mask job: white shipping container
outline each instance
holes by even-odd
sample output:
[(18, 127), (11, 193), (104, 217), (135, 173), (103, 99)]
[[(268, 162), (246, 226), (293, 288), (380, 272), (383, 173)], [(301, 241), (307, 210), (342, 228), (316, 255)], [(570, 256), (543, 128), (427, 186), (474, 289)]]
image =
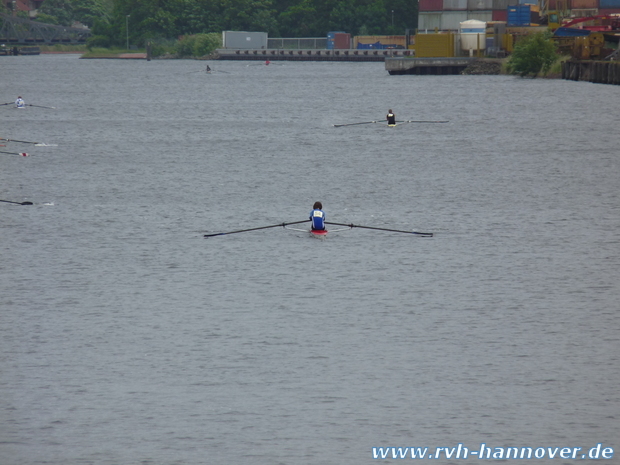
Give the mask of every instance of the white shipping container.
[(418, 33), (433, 32), (436, 28), (441, 30), (441, 22), (442, 12), (419, 12), (418, 19)]
[(468, 0), (467, 7), (468, 10), (491, 10), (493, 6), (493, 0)]
[(441, 24), (441, 30), (453, 30), (455, 31), (459, 29), (460, 23), (468, 19), (468, 15), (467, 11), (445, 11), (442, 13)]
[(445, 11), (456, 10), (466, 10), (467, 8), (467, 4), (468, 0), (443, 0), (443, 10)]
[(477, 20), (482, 21), (487, 23), (492, 21), (492, 17), (493, 17), (492, 11), (469, 11), (467, 16), (467, 20)]
[(223, 31), (223, 49), (251, 49), (255, 50), (267, 48), (268, 38), (268, 34), (264, 32), (227, 31)]

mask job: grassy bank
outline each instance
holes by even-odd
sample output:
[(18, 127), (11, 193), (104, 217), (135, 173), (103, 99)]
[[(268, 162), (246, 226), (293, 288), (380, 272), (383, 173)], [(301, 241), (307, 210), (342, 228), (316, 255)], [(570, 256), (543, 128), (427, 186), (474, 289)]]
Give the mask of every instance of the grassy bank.
[(39, 48), (41, 52), (45, 52), (70, 53), (75, 53), (79, 52), (83, 53), (87, 50), (86, 45), (67, 45), (58, 44), (54, 45), (40, 45)]

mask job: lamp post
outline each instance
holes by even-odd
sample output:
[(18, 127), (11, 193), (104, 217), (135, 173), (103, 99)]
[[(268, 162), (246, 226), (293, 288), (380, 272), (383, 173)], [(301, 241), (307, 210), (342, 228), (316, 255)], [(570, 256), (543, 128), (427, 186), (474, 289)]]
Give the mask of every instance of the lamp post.
[(126, 36), (127, 50), (129, 50), (129, 46), (128, 31), (128, 20), (130, 16), (131, 15), (126, 15)]
[(392, 18), (392, 27), (394, 27), (394, 10), (391, 10)]

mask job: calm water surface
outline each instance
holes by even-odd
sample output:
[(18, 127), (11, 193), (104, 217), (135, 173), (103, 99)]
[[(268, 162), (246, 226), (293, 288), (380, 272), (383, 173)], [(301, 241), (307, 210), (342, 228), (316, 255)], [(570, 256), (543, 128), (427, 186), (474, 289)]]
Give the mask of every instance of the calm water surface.
[[(22, 95), (27, 102), (57, 109), (0, 107), (0, 137), (58, 145), (48, 148), (10, 142), (0, 150), (31, 153), (30, 158), (1, 154), (0, 199), (34, 202), (35, 206), (0, 204), (0, 461), (4, 465), (57, 464), (176, 464), (355, 465), (373, 462), (372, 446), (490, 447), (620, 447), (620, 342), (618, 312), (620, 296), (619, 87), (554, 80), (527, 80), (503, 76), (388, 76), (381, 63), (279, 63), (211, 62), (212, 75), (204, 74), (205, 62), (81, 60), (76, 56), (0, 57), (1, 104)], [(204, 239), (202, 234), (304, 220), (315, 200), (321, 200), (330, 221), (436, 233), (433, 238), (359, 229), (334, 233), (324, 240), (279, 228)], [(447, 124), (363, 125), (334, 129), (333, 124), (380, 120), (391, 107), (399, 119), (450, 120)], [(440, 459), (439, 463), (466, 464), (480, 461)], [(539, 463), (575, 463), (559, 458)]]

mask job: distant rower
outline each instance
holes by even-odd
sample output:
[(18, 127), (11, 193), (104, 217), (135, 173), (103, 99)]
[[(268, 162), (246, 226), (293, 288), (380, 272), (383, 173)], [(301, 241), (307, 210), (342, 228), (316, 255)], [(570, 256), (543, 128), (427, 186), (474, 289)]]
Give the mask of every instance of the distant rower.
[(396, 125), (396, 118), (394, 113), (393, 113), (392, 109), (390, 109), (386, 117), (388, 125), (392, 126)]
[(310, 213), (310, 219), (312, 223), (311, 229), (316, 231), (317, 230), (325, 230), (325, 220), (326, 216), (322, 209), (322, 203), (318, 201), (313, 204), (313, 209)]
[(270, 63), (269, 59), (268, 61), (267, 59), (265, 62), (265, 65), (269, 65)]
[(25, 103), (21, 96), (18, 96), (17, 101), (16, 99), (15, 104), (16, 108), (23, 108), (25, 107)]
[(209, 73), (211, 72), (211, 69), (209, 65), (207, 65), (206, 68), (206, 72)]

